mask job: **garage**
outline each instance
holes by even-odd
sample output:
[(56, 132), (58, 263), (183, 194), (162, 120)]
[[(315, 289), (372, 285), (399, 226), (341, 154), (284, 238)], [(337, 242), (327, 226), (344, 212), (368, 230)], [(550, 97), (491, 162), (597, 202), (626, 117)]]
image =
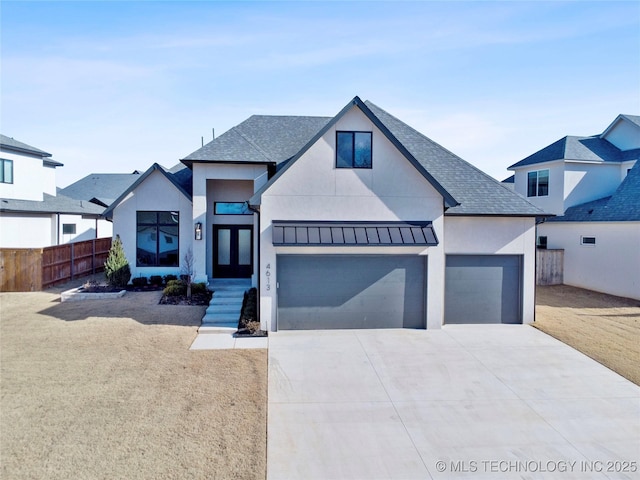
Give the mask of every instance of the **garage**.
[(445, 324), (479, 324), (498, 323), (517, 324), (522, 323), (522, 257), (518, 255), (446, 255), (445, 282)]
[(375, 328), (425, 328), (426, 257), (414, 255), (277, 255), (278, 290), (277, 303), (277, 326), (280, 330), (303, 329), (352, 329)]

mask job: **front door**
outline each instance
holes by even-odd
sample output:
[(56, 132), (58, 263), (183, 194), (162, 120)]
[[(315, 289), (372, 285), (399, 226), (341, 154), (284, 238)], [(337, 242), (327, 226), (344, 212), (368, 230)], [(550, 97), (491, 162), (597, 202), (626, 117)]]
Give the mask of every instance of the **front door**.
[(251, 277), (253, 269), (253, 227), (248, 225), (213, 225), (213, 275), (217, 278), (247, 278)]

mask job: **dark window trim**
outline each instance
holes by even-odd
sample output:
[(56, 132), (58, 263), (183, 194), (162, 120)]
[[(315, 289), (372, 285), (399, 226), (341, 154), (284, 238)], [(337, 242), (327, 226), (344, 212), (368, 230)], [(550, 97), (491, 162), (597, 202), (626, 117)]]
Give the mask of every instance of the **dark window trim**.
[[(217, 215), (253, 215), (253, 213), (248, 207), (248, 202), (214, 202), (214, 214)], [(234, 204), (243, 205), (246, 209), (244, 213), (219, 213), (218, 210), (218, 205), (220, 204)]]
[[(541, 169), (539, 170), (531, 171), (527, 172), (527, 198), (536, 197), (542, 197), (549, 196), (549, 189), (550, 169)], [(541, 172), (547, 172), (547, 176), (546, 193), (540, 194), (540, 183), (539, 181)], [(531, 174), (535, 174), (535, 187), (533, 193), (531, 193), (529, 188), (530, 186), (529, 181), (529, 177)]]
[[(373, 136), (372, 131), (352, 131), (336, 130), (335, 143), (335, 164), (336, 168), (341, 169), (373, 169)], [(370, 161), (368, 166), (358, 166), (354, 165), (356, 148), (355, 135), (356, 133), (367, 134), (370, 136), (370, 142), (371, 156)], [(351, 134), (352, 138), (351, 166), (342, 166), (338, 165), (338, 138), (339, 134)]]
[[(163, 268), (174, 268), (180, 266), (180, 260), (179, 256), (180, 250), (180, 212), (168, 210), (136, 210), (136, 267)], [(138, 257), (138, 226), (152, 226), (156, 227), (156, 241), (155, 264), (140, 264)], [(175, 265), (163, 265), (159, 264), (160, 254), (160, 233), (159, 228), (165, 226), (170, 226), (177, 227), (177, 244), (175, 249), (178, 253), (177, 261)], [(139, 213), (153, 213), (156, 215), (156, 219), (155, 223), (149, 222), (138, 222), (137, 217)], [(160, 222), (158, 219), (160, 213), (176, 214), (178, 219), (177, 223)]]
[[(15, 183), (14, 182), (14, 171), (13, 164), (14, 164), (13, 160), (7, 159), (2, 158), (1, 160), (0, 158), (0, 183), (11, 184)], [(10, 181), (6, 181), (4, 174), (5, 170), (5, 163), (7, 163), (11, 166), (10, 171), (11, 169), (11, 177)]]

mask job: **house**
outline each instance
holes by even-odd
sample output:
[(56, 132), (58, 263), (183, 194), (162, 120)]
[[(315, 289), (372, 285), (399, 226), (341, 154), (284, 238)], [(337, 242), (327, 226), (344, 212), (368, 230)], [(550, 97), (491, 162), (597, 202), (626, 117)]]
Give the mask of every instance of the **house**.
[(585, 137), (567, 136), (509, 167), (514, 173), (515, 190), (541, 209), (555, 213), (557, 217), (549, 218), (538, 226), (537, 241), (541, 248), (564, 249), (564, 283), (588, 289), (640, 300), (640, 175), (638, 161), (640, 157), (640, 116), (620, 115), (601, 134)]
[(372, 103), (355, 97), (334, 117), (281, 116), (254, 115), (181, 160), (181, 165), (169, 170), (155, 164), (106, 210), (105, 215), (113, 221), (114, 233), (121, 237), (134, 277), (179, 273), (188, 252), (192, 252), (197, 282), (230, 277), (249, 278), (258, 291), (262, 329), (380, 328), (384, 327), (435, 328), (451, 323), (528, 323), (534, 320), (535, 220), (545, 213), (496, 181)]
[(90, 202), (71, 198), (56, 192), (55, 177), (55, 169), (64, 165), (51, 158), (51, 154), (7, 136), (0, 134), (0, 248), (37, 248), (95, 238), (99, 236), (111, 236), (111, 228), (103, 232), (101, 226), (109, 226), (101, 217), (104, 207)]

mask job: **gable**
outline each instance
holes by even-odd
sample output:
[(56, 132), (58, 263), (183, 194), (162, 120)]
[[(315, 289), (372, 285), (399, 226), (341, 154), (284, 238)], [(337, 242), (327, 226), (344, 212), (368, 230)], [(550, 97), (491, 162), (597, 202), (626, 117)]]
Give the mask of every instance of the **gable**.
[(602, 133), (601, 138), (605, 139), (622, 151), (626, 151), (640, 148), (640, 117), (628, 115), (619, 115), (609, 127)]
[[(358, 106), (354, 105), (335, 122), (280, 176), (279, 180), (268, 187), (264, 194), (270, 196), (339, 197), (345, 202), (375, 197), (384, 199), (387, 204), (399, 203), (398, 199), (419, 198), (428, 199), (441, 207), (443, 197), (430, 183), (409, 161), (386, 136), (363, 112)], [(372, 168), (336, 168), (336, 135), (337, 131), (362, 132), (372, 132)]]

